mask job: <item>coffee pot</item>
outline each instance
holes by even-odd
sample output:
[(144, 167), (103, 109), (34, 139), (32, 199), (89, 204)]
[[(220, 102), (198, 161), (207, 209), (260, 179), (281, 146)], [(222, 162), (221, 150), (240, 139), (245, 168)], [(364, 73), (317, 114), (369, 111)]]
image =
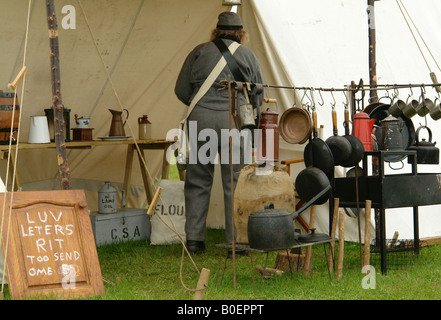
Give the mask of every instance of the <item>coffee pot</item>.
[(403, 140), (401, 132), (403, 128), (403, 122), (391, 115), (390, 115), (381, 121), (381, 145), (380, 150), (391, 150), (395, 151), (399, 150), (403, 150)]
[[(123, 109), (123, 111), (113, 110), (114, 109), (109, 109), (112, 115), (111, 128), (110, 126), (109, 136), (125, 136), (124, 126), (129, 116), (129, 113), (127, 109)], [(122, 116), (123, 112), (126, 112), (126, 116), (124, 121), (123, 123)]]
[(354, 115), (354, 120), (353, 135), (357, 137), (363, 143), (365, 151), (373, 151), (371, 133), (376, 120), (374, 119), (370, 119), (367, 113), (361, 111)]

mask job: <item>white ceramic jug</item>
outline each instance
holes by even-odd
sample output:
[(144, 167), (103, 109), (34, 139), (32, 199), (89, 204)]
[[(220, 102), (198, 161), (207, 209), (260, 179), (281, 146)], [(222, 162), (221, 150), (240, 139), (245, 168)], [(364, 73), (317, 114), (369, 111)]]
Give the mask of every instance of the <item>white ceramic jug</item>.
[(31, 116), (30, 123), (29, 132), (28, 143), (50, 143), (49, 131), (48, 126), (47, 117), (45, 116)]

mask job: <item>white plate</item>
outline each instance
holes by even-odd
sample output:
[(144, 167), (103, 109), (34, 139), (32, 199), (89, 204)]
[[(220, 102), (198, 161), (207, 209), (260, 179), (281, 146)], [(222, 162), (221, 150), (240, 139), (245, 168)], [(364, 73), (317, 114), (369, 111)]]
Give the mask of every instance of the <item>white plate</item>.
[(103, 140), (106, 141), (123, 141), (128, 139), (132, 137), (130, 136), (109, 136), (107, 137), (98, 137), (98, 138)]

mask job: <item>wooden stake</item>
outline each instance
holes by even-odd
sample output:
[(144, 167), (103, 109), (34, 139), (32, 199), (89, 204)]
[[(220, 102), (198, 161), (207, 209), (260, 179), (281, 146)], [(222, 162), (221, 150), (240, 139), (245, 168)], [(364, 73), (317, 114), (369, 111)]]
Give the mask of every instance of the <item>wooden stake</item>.
[(66, 152), (66, 148), (64, 134), (64, 125), (63, 106), (61, 92), (60, 67), (59, 54), (58, 28), (54, 0), (46, 0), (47, 14), (47, 19), (49, 31), (50, 53), (51, 74), (52, 84), (52, 107), (54, 111), (54, 129), (55, 133), (54, 135), (56, 146), (58, 163), (61, 180), (61, 185), (64, 190), (68, 190), (72, 189), (68, 162)]
[(163, 189), (162, 187), (158, 187), (152, 200), (152, 201), (149, 206), (147, 213), (150, 217), (151, 216), (158, 200), (160, 195), (161, 194)]
[(364, 265), (369, 265), (370, 259), (370, 229), (371, 209), (371, 200), (366, 200), (365, 211), (365, 229), (364, 250)]
[(15, 90), (21, 81), (25, 74), (27, 70), (26, 66), (23, 66), (22, 68), (16, 77), (13, 81), (13, 82), (8, 84), (8, 88), (12, 90)]
[[(304, 276), (308, 276), (310, 270), (312, 254), (311, 252), (312, 248), (312, 246), (308, 246), (306, 249), (306, 253), (304, 267)], [(309, 229), (310, 229), (314, 227), (315, 219), (315, 210), (316, 206), (314, 205), (312, 205), (310, 211), (310, 216)]]
[(206, 286), (207, 288), (209, 278), (210, 270), (208, 269), (202, 268), (201, 272), (196, 289), (197, 290), (194, 295), (193, 300), (203, 300), (204, 298), (204, 294)]
[[(334, 207), (332, 223), (330, 236), (331, 238), (335, 238), (336, 234), (336, 230), (338, 218), (339, 200), (339, 198), (334, 198)], [(330, 244), (330, 250), (328, 256), (328, 263), (329, 270), (330, 272), (333, 268), (334, 264), (334, 260), (335, 252), (334, 254), (335, 245), (335, 241), (331, 241)]]
[(344, 252), (344, 218), (345, 214), (343, 210), (339, 210), (339, 233), (338, 252), (337, 273), (337, 280), (341, 279), (342, 273), (343, 264)]

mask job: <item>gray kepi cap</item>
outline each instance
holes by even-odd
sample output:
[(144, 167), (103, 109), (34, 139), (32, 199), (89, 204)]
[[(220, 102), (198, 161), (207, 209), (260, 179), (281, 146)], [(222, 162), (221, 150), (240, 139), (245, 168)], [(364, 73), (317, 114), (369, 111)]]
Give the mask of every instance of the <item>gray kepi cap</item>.
[(218, 29), (227, 30), (239, 30), (243, 28), (241, 19), (239, 15), (233, 12), (224, 12), (220, 14), (219, 13), (217, 27)]

